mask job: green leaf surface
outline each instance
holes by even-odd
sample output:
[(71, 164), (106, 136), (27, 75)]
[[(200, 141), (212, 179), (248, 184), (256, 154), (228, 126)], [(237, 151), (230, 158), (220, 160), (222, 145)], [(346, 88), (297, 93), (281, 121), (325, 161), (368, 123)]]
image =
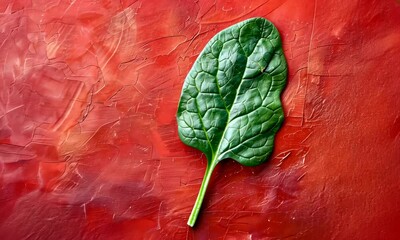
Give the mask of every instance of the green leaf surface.
[(190, 226), (194, 226), (212, 172), (217, 163), (226, 158), (230, 158), (246, 166), (255, 166), (264, 162), (273, 150), (274, 137), (283, 122), (283, 112), (280, 100), (280, 94), (285, 85), (287, 74), (287, 68), (278, 31), (268, 20), (261, 18), (254, 18), (236, 24), (220, 32), (210, 40), (197, 59), (185, 80), (182, 91), (177, 114), (179, 136), (184, 143), (200, 150), (206, 155), (208, 162), (206, 172), (199, 195), (188, 222)]

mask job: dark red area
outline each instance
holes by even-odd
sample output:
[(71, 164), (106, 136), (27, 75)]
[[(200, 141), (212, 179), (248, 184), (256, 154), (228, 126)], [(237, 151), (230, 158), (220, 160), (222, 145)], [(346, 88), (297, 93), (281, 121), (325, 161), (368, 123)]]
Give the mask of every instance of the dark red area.
[[(4, 0), (0, 5), (0, 239), (337, 239), (398, 239), (400, 235), (400, 76), (400, 3), (394, 0), (366, 1), (269, 0), (243, 1), (58, 1), (20, 1)], [(242, 20), (261, 15), (273, 22), (280, 31), (289, 68), (288, 82), (282, 98), (286, 117), (284, 125), (277, 136), (274, 154), (267, 163), (257, 167), (244, 167), (230, 160), (221, 163), (215, 170), (197, 225), (191, 230), (186, 222), (196, 198), (207, 162), (200, 152), (182, 144), (178, 138), (175, 114), (182, 84), (187, 73), (199, 53), (211, 37), (224, 28)]]

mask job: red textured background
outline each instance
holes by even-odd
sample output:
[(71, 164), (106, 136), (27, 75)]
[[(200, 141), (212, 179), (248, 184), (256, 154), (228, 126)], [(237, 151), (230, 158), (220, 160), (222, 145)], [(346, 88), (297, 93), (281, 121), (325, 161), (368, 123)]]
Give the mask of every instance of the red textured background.
[[(284, 239), (400, 239), (400, 2), (396, 0), (365, 1), (277, 0), (185, 1), (171, 0), (123, 1), (1, 0), (0, 8), (0, 239)], [(282, 97), (286, 118), (283, 126), (277, 137), (275, 151), (269, 162), (257, 167), (244, 167), (230, 160), (222, 162), (215, 171), (196, 227), (192, 230), (186, 223), (200, 186), (207, 161), (199, 151), (184, 146), (178, 138), (175, 114), (182, 84), (189, 69), (208, 40), (220, 30), (237, 22), (254, 16), (262, 16), (272, 21), (281, 33), (289, 68), (288, 84)]]

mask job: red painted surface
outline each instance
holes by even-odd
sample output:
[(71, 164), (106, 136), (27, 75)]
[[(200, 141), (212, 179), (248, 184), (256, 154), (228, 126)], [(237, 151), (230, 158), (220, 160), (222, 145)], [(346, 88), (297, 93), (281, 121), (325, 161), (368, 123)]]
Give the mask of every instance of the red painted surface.
[[(33, 1), (3, 0), (0, 4), (0, 232), (1, 239), (313, 239), (400, 239), (400, 2), (393, 0), (369, 1), (274, 0), (242, 1), (80, 1)], [(200, 217), (194, 230), (185, 225), (201, 183), (206, 162), (200, 152), (183, 145), (178, 138), (175, 113), (182, 83), (191, 65), (208, 40), (220, 30), (239, 21), (256, 16), (264, 16), (275, 24), (281, 33), (290, 74), (283, 98), (286, 120), (277, 138), (275, 151), (269, 162), (258, 167), (243, 167), (232, 161), (224, 161), (215, 170)]]

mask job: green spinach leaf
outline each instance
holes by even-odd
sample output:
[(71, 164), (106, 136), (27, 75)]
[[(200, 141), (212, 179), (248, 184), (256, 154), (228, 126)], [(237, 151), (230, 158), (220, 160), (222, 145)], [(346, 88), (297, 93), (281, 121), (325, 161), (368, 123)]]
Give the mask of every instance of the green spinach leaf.
[(229, 157), (246, 166), (254, 166), (264, 162), (273, 150), (274, 137), (283, 122), (283, 112), (280, 100), (280, 94), (285, 85), (287, 74), (287, 68), (278, 31), (272, 23), (262, 18), (253, 18), (234, 25), (220, 32), (210, 40), (197, 59), (185, 80), (182, 91), (177, 114), (178, 130), (180, 138), (184, 143), (200, 150), (206, 155), (208, 162), (207, 167), (200, 191), (193, 209), (188, 221), (188, 226), (193, 226), (198, 214), (213, 170), (218, 162)]

